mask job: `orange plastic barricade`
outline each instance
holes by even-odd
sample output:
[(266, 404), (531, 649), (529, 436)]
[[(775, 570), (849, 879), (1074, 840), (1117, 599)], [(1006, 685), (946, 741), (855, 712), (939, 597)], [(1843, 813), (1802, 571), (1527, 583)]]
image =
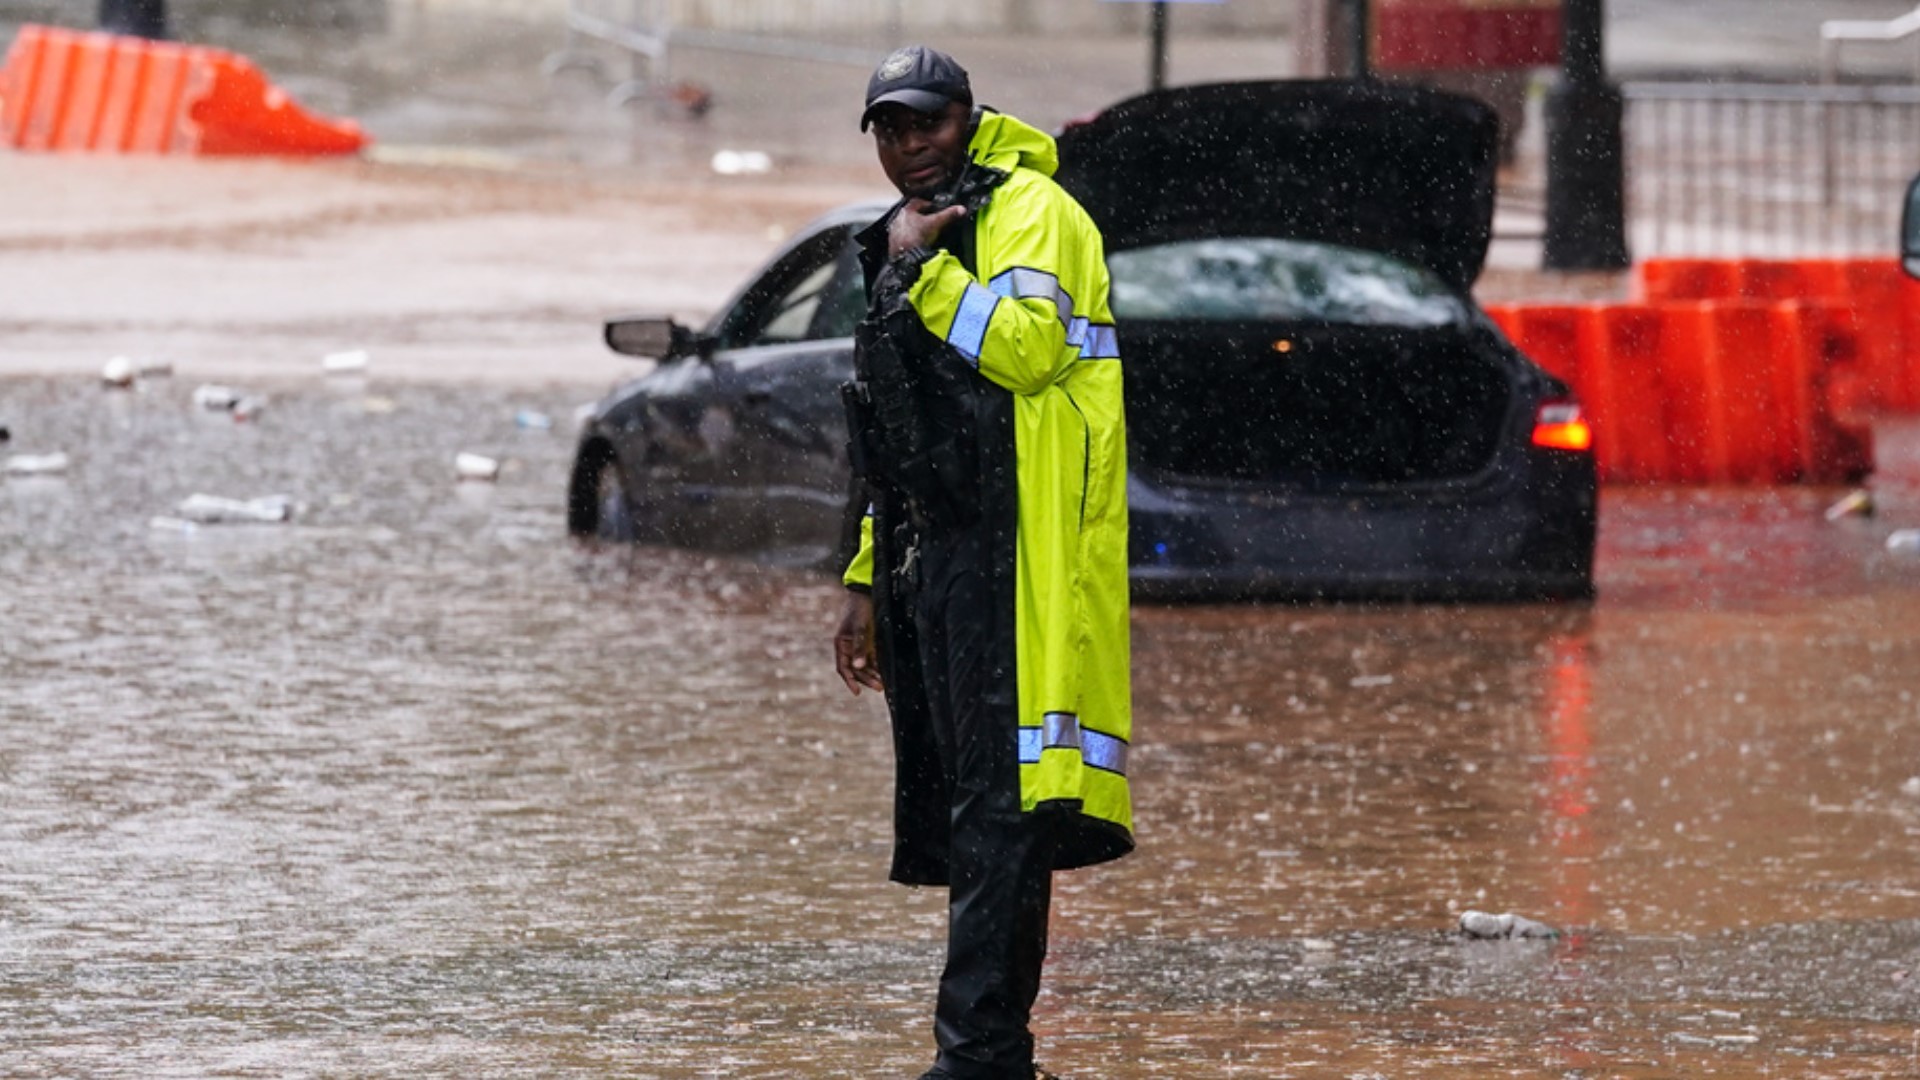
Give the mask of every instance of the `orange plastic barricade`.
[(1774, 301), (1788, 301), (1812, 298), (1812, 286), (1806, 265), (1797, 260), (1743, 259), (1733, 263), (1733, 278), (1737, 297), (1751, 300)]
[(19, 31), (0, 70), (0, 144), (31, 151), (314, 155), (358, 152), (368, 141), (357, 124), (313, 117), (272, 86), (250, 61), (222, 50), (28, 25)]
[(1858, 316), (1861, 339), (1861, 358), (1874, 408), (1902, 413), (1920, 410), (1920, 351), (1920, 337), (1908, 331), (1913, 324), (1912, 305), (1920, 298), (1896, 261), (1889, 259), (1858, 259), (1845, 262), (1849, 300)]
[(1860, 313), (1851, 302), (1835, 299), (1807, 302), (1718, 299), (1683, 303), (1564, 306), (1497, 305), (1487, 310), (1518, 347), (1574, 389), (1594, 430), (1595, 465), (1603, 483), (1754, 484), (1854, 482), (1871, 472), (1873, 462), (1871, 430), (1858, 421), (1866, 380)]
[(1678, 302), (1728, 298), (1739, 294), (1732, 265), (1725, 260), (1690, 258), (1655, 258), (1640, 263), (1637, 268), (1640, 296), (1647, 303)]
[(1595, 429), (1596, 466), (1603, 482), (1647, 484), (1673, 480), (1668, 444), (1669, 426), (1662, 357), (1664, 323), (1658, 310), (1644, 305), (1606, 305), (1585, 310), (1581, 329), (1585, 354), (1585, 375), (1577, 391)]
[(1566, 305), (1533, 305), (1519, 308), (1517, 320), (1517, 334), (1509, 334), (1516, 346), (1547, 371), (1577, 387), (1581, 365), (1579, 334), (1579, 316), (1582, 308)]
[(1851, 306), (1841, 301), (1821, 300), (1800, 305), (1813, 328), (1812, 368), (1805, 382), (1809, 388), (1808, 483), (1856, 483), (1874, 471), (1873, 431), (1857, 403), (1861, 396), (1860, 342), (1856, 315)]
[(1674, 481), (1685, 483), (1778, 483), (1793, 480), (1797, 472), (1776, 370), (1800, 349), (1801, 342), (1780, 336), (1772, 305), (1719, 301), (1668, 305), (1663, 311), (1667, 321), (1663, 371), (1668, 394), (1669, 448)]
[(211, 155), (252, 154), (345, 154), (357, 152), (367, 141), (357, 124), (323, 120), (308, 113), (279, 89), (271, 85), (261, 71), (246, 59), (228, 54), (217, 54), (210, 59), (213, 80), (211, 92), (193, 103), (187, 113), (201, 133), (198, 152)]

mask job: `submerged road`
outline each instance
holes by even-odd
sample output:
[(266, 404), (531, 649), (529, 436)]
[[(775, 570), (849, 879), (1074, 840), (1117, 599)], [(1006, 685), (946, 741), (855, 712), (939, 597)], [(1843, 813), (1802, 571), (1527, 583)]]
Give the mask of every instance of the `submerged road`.
[[(0, 378), (0, 414), (18, 450), (68, 450), (66, 475), (1, 481), (0, 833), (0, 1074), (144, 1077), (243, 1075), (690, 1077), (909, 1075), (925, 1060), (943, 897), (885, 885), (891, 759), (878, 703), (844, 696), (824, 647), (838, 588), (815, 576), (670, 550), (583, 550), (565, 539), (562, 495), (575, 390), (320, 376), (249, 383), (267, 406), (246, 424), (193, 406), (190, 374), (111, 392), (82, 377)], [(1824, 491), (1609, 491), (1603, 515), (1599, 600), (1590, 606), (1138, 608), (1135, 620), (1141, 851), (1121, 865), (1064, 877), (1038, 1027), (1048, 1065), (1070, 1077), (1903, 1076), (1913, 1070), (1920, 964), (1920, 561), (1886, 553), (1883, 535), (1920, 519), (1920, 438), (1896, 428), (1884, 435), (1879, 519), (1826, 523)], [(292, 496), (302, 509), (287, 525), (155, 525), (192, 493)], [(1560, 942), (1462, 942), (1450, 930), (1466, 909), (1518, 912), (1567, 930)], [(467, 450), (505, 461), (498, 484), (457, 483), (452, 458)], [(522, 409), (558, 417), (555, 433), (515, 426)]]

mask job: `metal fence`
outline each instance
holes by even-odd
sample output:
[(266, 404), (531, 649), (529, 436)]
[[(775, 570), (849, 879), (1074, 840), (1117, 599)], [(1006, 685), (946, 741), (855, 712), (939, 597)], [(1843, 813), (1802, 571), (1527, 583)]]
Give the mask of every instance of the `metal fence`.
[(1920, 168), (1920, 87), (1826, 86), (1643, 83), (1626, 85), (1628, 176), (1634, 255), (1769, 256), (1890, 254), (1896, 247), (1904, 188)]

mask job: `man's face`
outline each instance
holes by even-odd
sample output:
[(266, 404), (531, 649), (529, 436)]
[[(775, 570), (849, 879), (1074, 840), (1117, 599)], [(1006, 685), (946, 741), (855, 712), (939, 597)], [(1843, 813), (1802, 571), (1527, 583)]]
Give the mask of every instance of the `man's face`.
[(909, 197), (928, 198), (951, 185), (966, 162), (971, 110), (961, 103), (950, 103), (939, 113), (924, 113), (900, 104), (883, 105), (872, 117), (871, 127), (883, 172), (901, 194)]

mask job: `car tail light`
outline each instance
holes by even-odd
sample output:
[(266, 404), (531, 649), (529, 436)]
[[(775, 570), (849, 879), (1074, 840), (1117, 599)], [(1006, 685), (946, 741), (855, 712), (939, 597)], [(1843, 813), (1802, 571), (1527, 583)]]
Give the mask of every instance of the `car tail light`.
[(1544, 402), (1538, 409), (1532, 435), (1532, 442), (1535, 446), (1580, 452), (1590, 451), (1592, 446), (1592, 432), (1577, 403), (1561, 400)]

